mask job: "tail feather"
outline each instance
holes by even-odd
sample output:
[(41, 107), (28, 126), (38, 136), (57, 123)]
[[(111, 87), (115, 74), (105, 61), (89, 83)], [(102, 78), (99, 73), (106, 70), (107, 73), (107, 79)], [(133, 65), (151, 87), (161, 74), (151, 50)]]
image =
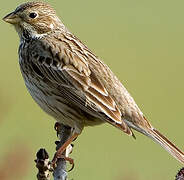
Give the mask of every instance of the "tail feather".
[(129, 121), (125, 120), (125, 121), (130, 128), (134, 129), (139, 132), (145, 135), (153, 140), (159, 144), (175, 158), (180, 162), (183, 164), (184, 164), (184, 153), (178, 148), (169, 140), (157, 130), (147, 121), (145, 117), (144, 118), (147, 123), (147, 127), (143, 126), (145, 127), (138, 126)]
[(157, 130), (153, 128), (154, 129), (150, 129), (148, 135), (151, 138), (158, 143), (167, 151), (175, 158), (180, 162), (183, 164), (184, 164), (184, 153), (179, 149), (171, 142), (163, 135)]

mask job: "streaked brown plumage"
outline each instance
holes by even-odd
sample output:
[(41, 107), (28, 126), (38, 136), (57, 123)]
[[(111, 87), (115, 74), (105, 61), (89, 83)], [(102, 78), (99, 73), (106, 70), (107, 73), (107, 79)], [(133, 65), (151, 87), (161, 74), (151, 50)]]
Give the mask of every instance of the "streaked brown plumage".
[(182, 163), (184, 163), (184, 153), (177, 148), (151, 125), (140, 110), (131, 96), (121, 83), (108, 67), (96, 56), (76, 37), (71, 33), (66, 28), (56, 15), (54, 10), (47, 4), (40, 2), (29, 2), (21, 5), (13, 12), (4, 17), (4, 21), (13, 24), (20, 37), (19, 57), (19, 61), (23, 77), (26, 85), (30, 93), (33, 98), (43, 110), (60, 122), (74, 129), (74, 134), (80, 134), (82, 130), (85, 126), (91, 126), (107, 122), (120, 129), (129, 135), (133, 135), (132, 128), (151, 138), (165, 148), (173, 156)]

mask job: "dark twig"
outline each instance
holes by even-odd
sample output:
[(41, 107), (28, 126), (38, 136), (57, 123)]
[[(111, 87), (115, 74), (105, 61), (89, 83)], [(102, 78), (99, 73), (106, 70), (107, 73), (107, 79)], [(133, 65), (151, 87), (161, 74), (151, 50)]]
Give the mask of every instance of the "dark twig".
[(184, 166), (181, 170), (180, 168), (180, 171), (177, 173), (176, 178), (175, 180), (184, 180)]
[[(60, 140), (61, 141), (57, 141), (56, 144), (57, 145), (56, 150), (57, 150), (67, 141), (71, 134), (71, 128), (60, 124), (58, 123), (56, 123), (55, 128), (57, 132), (58, 136)], [(58, 159), (56, 165), (57, 165), (53, 173), (54, 179), (55, 180), (66, 180), (67, 178), (66, 164), (66, 160), (62, 158), (60, 159)], [(72, 150), (72, 146), (68, 146), (67, 151), (66, 149), (65, 154), (63, 154), (66, 158), (70, 154)]]
[(37, 159), (34, 161), (36, 162), (36, 166), (38, 169), (37, 179), (40, 180), (50, 180), (51, 176), (51, 173), (50, 173), (52, 170), (51, 164), (49, 160), (49, 156), (46, 150), (44, 149), (40, 149), (37, 153), (37, 155), (36, 153)]
[[(52, 164), (49, 159), (49, 156), (45, 149), (40, 149), (37, 153), (37, 159), (35, 160), (36, 164), (36, 166), (38, 169), (37, 179), (40, 180), (50, 180), (51, 178), (51, 172), (53, 172), (54, 180), (66, 180), (67, 178), (66, 161), (67, 159), (71, 160), (73, 159), (68, 158), (68, 156), (72, 151), (72, 145), (69, 145), (63, 155), (66, 158), (61, 158), (57, 159), (56, 165), (52, 166)], [(56, 146), (56, 151), (67, 141), (71, 134), (71, 128), (68, 127), (60, 124), (58, 123), (55, 124), (55, 129), (57, 132), (57, 136), (59, 137), (60, 141), (57, 141), (55, 142)], [(73, 166), (72, 167), (73, 169)]]

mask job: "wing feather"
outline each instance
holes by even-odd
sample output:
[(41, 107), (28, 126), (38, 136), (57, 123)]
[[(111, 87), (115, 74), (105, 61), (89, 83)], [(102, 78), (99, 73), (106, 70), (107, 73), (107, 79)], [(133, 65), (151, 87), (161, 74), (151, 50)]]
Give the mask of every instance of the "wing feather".
[[(55, 82), (62, 86), (59, 80), (61, 78), (63, 84), (63, 80), (68, 81), (66, 84), (80, 91), (86, 98), (86, 102), (89, 107), (91, 103), (98, 111), (105, 114), (106, 116), (105, 120), (113, 125), (117, 127), (121, 127), (122, 130), (128, 134), (132, 135), (132, 132), (122, 118), (122, 114), (120, 110), (113, 99), (109, 94), (107, 90), (89, 67), (87, 59), (81, 55), (78, 55), (79, 51), (73, 51), (65, 45), (66, 41), (62, 41), (62, 38), (57, 38), (54, 40), (58, 42), (51, 42), (46, 39), (40, 40), (41, 45), (50, 52), (50, 54), (46, 54), (44, 58), (43, 63), (38, 63), (34, 61), (42, 73), (47, 75), (50, 80)], [(53, 61), (46, 61), (47, 58), (51, 58)], [(40, 53), (37, 49), (38, 56), (40, 56)], [(79, 44), (76, 45), (79, 46)], [(81, 49), (82, 51), (82, 46)]]

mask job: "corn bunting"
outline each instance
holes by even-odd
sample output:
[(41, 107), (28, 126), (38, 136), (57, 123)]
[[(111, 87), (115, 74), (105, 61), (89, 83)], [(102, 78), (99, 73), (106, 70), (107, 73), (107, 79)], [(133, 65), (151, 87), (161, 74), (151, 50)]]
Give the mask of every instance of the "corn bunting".
[(145, 117), (131, 96), (118, 79), (104, 62), (99, 59), (96, 55), (75, 36), (68, 30), (57, 16), (54, 10), (48, 4), (41, 2), (28, 2), (17, 7), (14, 11), (3, 18), (3, 20), (13, 25), (18, 33), (20, 38), (19, 55), (19, 62), (21, 71), (27, 88), (32, 97), (39, 106), (47, 113), (53, 117), (59, 122), (72, 128), (74, 132), (60, 150), (61, 154), (65, 149), (81, 132), (85, 126), (93, 126), (107, 122), (123, 131), (125, 133), (134, 137), (132, 130), (133, 129), (145, 135), (158, 143), (180, 162), (184, 164), (184, 153), (181, 151), (164, 136), (159, 131), (155, 129)]

